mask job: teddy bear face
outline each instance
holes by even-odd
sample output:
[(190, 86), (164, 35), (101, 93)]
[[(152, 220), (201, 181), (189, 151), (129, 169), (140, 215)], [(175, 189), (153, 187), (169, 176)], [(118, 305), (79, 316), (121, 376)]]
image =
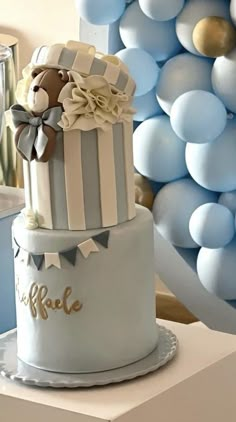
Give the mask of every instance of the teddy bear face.
[(58, 101), (59, 94), (69, 79), (67, 72), (65, 70), (51, 69), (42, 69), (34, 69), (32, 73), (33, 79), (32, 83), (31, 83), (27, 99), (29, 108), (33, 113), (37, 114), (41, 114), (46, 110), (53, 107), (62, 105)]

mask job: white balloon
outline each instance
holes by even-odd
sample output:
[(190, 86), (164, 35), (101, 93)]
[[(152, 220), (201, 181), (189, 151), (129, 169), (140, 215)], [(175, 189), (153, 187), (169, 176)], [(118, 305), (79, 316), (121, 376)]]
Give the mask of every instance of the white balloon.
[(226, 108), (235, 113), (236, 113), (236, 49), (233, 49), (227, 56), (223, 56), (216, 59), (213, 66), (212, 73), (212, 83), (213, 89), (215, 93), (222, 101), (226, 107)]
[(236, 0), (231, 0), (230, 7), (230, 12), (231, 18), (234, 24), (236, 25)]

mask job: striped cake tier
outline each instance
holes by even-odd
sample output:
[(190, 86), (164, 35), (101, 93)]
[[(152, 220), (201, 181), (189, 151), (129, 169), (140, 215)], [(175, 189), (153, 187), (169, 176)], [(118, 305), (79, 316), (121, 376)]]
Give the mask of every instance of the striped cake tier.
[[(133, 125), (131, 116), (130, 121), (120, 120), (115, 124), (109, 123), (106, 128), (98, 127), (87, 130), (76, 129), (58, 131), (56, 141), (56, 149), (48, 162), (40, 162), (36, 160), (24, 162), (24, 172), (26, 203), (26, 207), (33, 210), (37, 215), (39, 226), (46, 229), (83, 230), (113, 226), (135, 218), (135, 203), (132, 144)], [(31, 62), (32, 67), (63, 69), (69, 71), (76, 72), (84, 78), (94, 75), (102, 76), (114, 91), (125, 95), (130, 99), (134, 92), (135, 84), (126, 67), (116, 57), (103, 55), (96, 52), (94, 47), (78, 42), (71, 41), (64, 45), (43, 46), (35, 50)]]
[(95, 228), (113, 226), (129, 220), (135, 217), (134, 179), (133, 171), (132, 140), (133, 127), (131, 123), (125, 122), (111, 125), (109, 130), (105, 131), (98, 129), (87, 131), (73, 130), (65, 132), (61, 131), (57, 135), (57, 145), (53, 157), (46, 163), (35, 161), (24, 161), (24, 172), (26, 203), (26, 207), (34, 210), (38, 217), (39, 226), (48, 229), (83, 230)]

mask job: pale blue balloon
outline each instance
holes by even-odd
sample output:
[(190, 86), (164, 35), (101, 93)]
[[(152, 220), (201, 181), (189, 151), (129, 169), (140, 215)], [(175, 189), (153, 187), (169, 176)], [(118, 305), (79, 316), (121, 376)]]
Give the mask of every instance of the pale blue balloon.
[(176, 17), (180, 12), (184, 5), (185, 0), (139, 0), (139, 3), (140, 7), (145, 14), (150, 18), (159, 21), (167, 21), (172, 19)]
[(220, 195), (219, 198), (218, 202), (226, 207), (235, 215), (236, 213), (236, 190), (233, 191), (225, 192)]
[(183, 177), (188, 173), (185, 161), (185, 150), (186, 144), (178, 138), (172, 129), (170, 123), (170, 119), (165, 115), (161, 116), (157, 116), (149, 119), (140, 124), (138, 128), (135, 131), (133, 137), (134, 159), (134, 166), (142, 175), (156, 182), (168, 182)]
[(189, 91), (196, 90), (203, 90), (212, 92), (211, 74), (212, 70), (213, 60), (195, 56), (189, 53), (182, 53), (171, 59), (165, 63), (160, 72), (160, 76), (158, 81), (156, 94), (160, 105), (165, 112), (170, 115), (172, 106), (175, 100), (181, 95)]
[(235, 26), (236, 24), (236, 0), (231, 0), (230, 7), (230, 15), (232, 20)]
[(164, 183), (156, 182), (149, 179), (149, 183), (151, 187), (152, 191), (154, 194), (155, 195), (159, 192), (164, 185)]
[(233, 49), (227, 56), (223, 56), (216, 59), (213, 66), (212, 73), (212, 83), (215, 94), (220, 98), (228, 110), (232, 111), (232, 112), (236, 113), (236, 49)]
[(141, 121), (141, 122), (147, 119), (156, 115), (160, 115), (164, 113), (160, 106), (157, 100), (155, 93), (155, 89), (153, 89), (146, 94), (142, 96), (134, 97), (133, 106), (133, 107), (136, 111), (134, 118), (135, 121)]
[(225, 246), (232, 241), (235, 234), (234, 216), (230, 210), (224, 206), (218, 203), (206, 203), (197, 208), (193, 213), (190, 219), (189, 227), (190, 233), (194, 241), (200, 246), (213, 249), (217, 248), (221, 248)]
[(122, 15), (124, 13), (126, 2), (125, 0), (96, 0), (94, 3), (94, 0), (76, 0), (76, 6), (80, 17), (84, 20), (92, 24), (97, 25), (105, 25), (110, 24), (118, 20)]
[(162, 236), (174, 245), (178, 247), (189, 248), (195, 248), (199, 247), (197, 243), (191, 237), (189, 229), (189, 221), (194, 210), (204, 203), (213, 202), (217, 202), (217, 195), (213, 192), (207, 191), (194, 182), (192, 179), (186, 178), (167, 184), (160, 190), (155, 199), (153, 209), (153, 214), (156, 227)]
[(236, 163), (235, 159), (236, 155), (236, 118), (227, 121), (226, 129), (217, 139), (212, 142), (204, 144), (198, 144), (188, 143), (186, 149), (186, 161), (189, 172), (195, 181), (205, 188), (218, 192), (227, 192), (236, 189)]
[(157, 64), (151, 55), (144, 50), (139, 48), (127, 48), (121, 50), (116, 53), (116, 56), (123, 61), (123, 62), (128, 68), (130, 73), (136, 84), (135, 96), (139, 96), (144, 95), (154, 88), (157, 82), (159, 76), (160, 70)]
[(142, 11), (137, 1), (136, 1), (129, 5), (120, 21), (120, 32), (121, 38), (125, 46), (131, 48), (142, 48), (150, 53), (156, 61), (164, 61), (174, 56), (179, 53), (182, 47), (177, 38), (175, 27), (175, 21), (174, 19), (164, 22), (157, 22), (147, 17)]
[(187, 142), (196, 143), (204, 143), (212, 141), (220, 135), (225, 128), (227, 120), (227, 113), (224, 104), (213, 94), (209, 92), (201, 90), (196, 90), (187, 92), (178, 97), (171, 108), (171, 124), (173, 129), (180, 138)]
[(176, 22), (176, 30), (178, 38), (181, 43), (185, 49), (192, 53), (197, 55), (201, 55), (196, 49), (193, 43), (192, 36), (194, 28), (199, 21), (204, 18), (210, 16), (217, 16), (230, 20), (229, 0), (188, 0), (185, 5), (181, 12), (178, 16)]
[(224, 300), (232, 300), (236, 299), (236, 284), (235, 280), (236, 268), (236, 237), (226, 247), (217, 249), (201, 248), (201, 249), (198, 255), (197, 264), (197, 270), (199, 278), (204, 287), (212, 294), (213, 294)]

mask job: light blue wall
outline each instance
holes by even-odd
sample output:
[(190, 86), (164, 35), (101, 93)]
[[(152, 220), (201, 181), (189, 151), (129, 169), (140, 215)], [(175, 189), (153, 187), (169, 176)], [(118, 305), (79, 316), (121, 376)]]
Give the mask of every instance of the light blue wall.
[(0, 334), (15, 327), (16, 325), (15, 301), (14, 286), (14, 257), (12, 247), (11, 232), (11, 228), (12, 222), (16, 216), (16, 214), (0, 219)]

